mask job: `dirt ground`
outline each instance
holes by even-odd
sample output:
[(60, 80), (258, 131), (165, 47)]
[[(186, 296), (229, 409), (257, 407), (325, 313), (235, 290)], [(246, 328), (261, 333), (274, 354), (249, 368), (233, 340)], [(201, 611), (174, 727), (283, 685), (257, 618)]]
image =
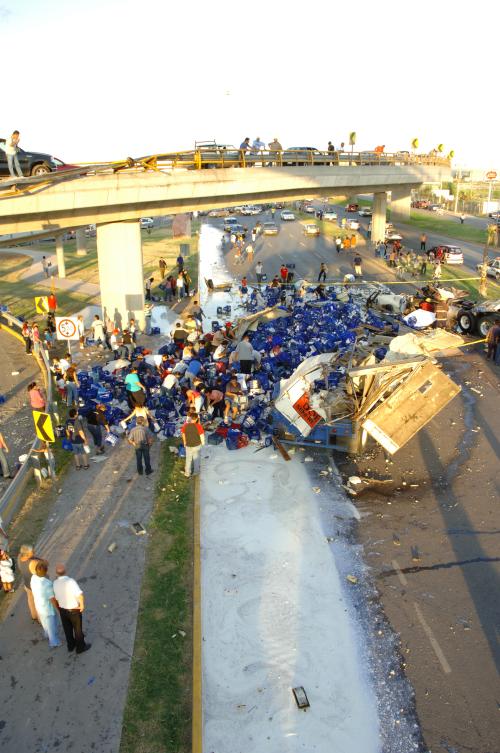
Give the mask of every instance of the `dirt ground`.
[(498, 400), (500, 368), (486, 361), (482, 351), (477, 350), (443, 362), (443, 369), (462, 386), (462, 392), (392, 459), (376, 446), (356, 461), (338, 454), (335, 459), (345, 481), (352, 473), (365, 478), (387, 477), (393, 480), (383, 486), (363, 485), (366, 490), (353, 499), (362, 516), (357, 529), (385, 614), (401, 638), (407, 674), (415, 689), (417, 710), (428, 750), (452, 753), (492, 753), (499, 750), (500, 729), (498, 671), (500, 667), (500, 650), (498, 645), (500, 566), (500, 540), (498, 463), (500, 412)]

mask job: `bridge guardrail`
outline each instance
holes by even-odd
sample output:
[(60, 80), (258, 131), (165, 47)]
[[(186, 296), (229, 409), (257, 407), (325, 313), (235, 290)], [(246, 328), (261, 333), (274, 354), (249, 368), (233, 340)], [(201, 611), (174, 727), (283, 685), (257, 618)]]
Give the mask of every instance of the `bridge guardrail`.
[(240, 168), (269, 167), (273, 168), (326, 166), (345, 167), (424, 165), (450, 167), (450, 161), (447, 157), (431, 154), (423, 154), (419, 155), (407, 152), (381, 153), (367, 151), (355, 152), (328, 152), (286, 149), (281, 151), (272, 151), (246, 152), (236, 149), (209, 148), (175, 152), (160, 153), (143, 157), (105, 163), (84, 163), (77, 167), (37, 176), (7, 179), (0, 182), (0, 199), (21, 195), (31, 190), (39, 190), (51, 185), (93, 175), (115, 173), (119, 172), (158, 171), (181, 169)]
[[(0, 516), (3, 520), (5, 526), (8, 526), (22, 505), (22, 495), (30, 478), (30, 471), (39, 465), (36, 451), (42, 446), (40, 440), (36, 437), (29, 451), (28, 456), (0, 499)], [(50, 364), (46, 351), (42, 347), (37, 362), (43, 374), (46, 387), (48, 405), (52, 407), (53, 399), (53, 381), (51, 377)], [(22, 321), (5, 310), (0, 315), (0, 328), (8, 329), (19, 335), (22, 327)]]

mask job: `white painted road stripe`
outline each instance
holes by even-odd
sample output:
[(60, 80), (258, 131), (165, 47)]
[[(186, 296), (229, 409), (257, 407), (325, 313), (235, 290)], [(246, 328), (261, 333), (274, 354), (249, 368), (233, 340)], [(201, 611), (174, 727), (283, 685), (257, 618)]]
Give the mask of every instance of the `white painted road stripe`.
[(425, 620), (418, 605), (414, 603), (415, 610), (418, 618), (423, 628), (440, 663), (445, 674), (451, 673), (451, 668), (446, 659), (441, 648), (438, 643), (431, 629)]

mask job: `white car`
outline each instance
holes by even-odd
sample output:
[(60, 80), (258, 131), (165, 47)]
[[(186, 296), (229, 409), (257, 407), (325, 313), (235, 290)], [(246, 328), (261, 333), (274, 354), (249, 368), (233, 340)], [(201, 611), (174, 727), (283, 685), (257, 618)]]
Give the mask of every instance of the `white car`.
[(355, 220), (351, 219), (347, 221), (347, 227), (351, 230), (359, 230), (360, 228), (360, 224), (358, 220)]
[(364, 217), (371, 217), (372, 215), (372, 209), (367, 207), (363, 208), (362, 208), (358, 211), (358, 215)]
[(304, 211), (307, 213), (311, 214), (315, 214), (316, 211), (314, 207), (310, 205), (309, 205), (307, 206), (306, 206)]
[[(487, 277), (493, 277), (496, 281), (500, 280), (500, 257), (497, 258), (488, 262), (486, 269), (486, 273)], [(477, 264), (477, 271), (481, 273), (482, 269), (482, 264)]]
[(445, 264), (463, 264), (464, 262), (463, 253), (460, 247), (449, 246), (446, 253), (445, 260)]
[(260, 214), (262, 211), (262, 207), (258, 206), (251, 205), (247, 205), (243, 207), (242, 207), (240, 211), (242, 215), (247, 215), (247, 216)]
[(323, 220), (328, 221), (337, 221), (338, 217), (336, 212), (328, 210), (323, 213)]
[(304, 234), (306, 235), (315, 236), (319, 236), (320, 234), (320, 230), (319, 226), (313, 223), (308, 223), (304, 225)]
[(282, 221), (291, 221), (295, 220), (295, 215), (289, 210), (283, 210), (280, 215)]
[(401, 235), (393, 230), (389, 229), (386, 229), (385, 239), (386, 243), (388, 241), (394, 242), (392, 241), (402, 241), (403, 239)]
[(154, 223), (153, 218), (147, 217), (143, 217), (145, 218), (140, 218), (140, 225), (141, 229), (149, 229), (153, 227)]

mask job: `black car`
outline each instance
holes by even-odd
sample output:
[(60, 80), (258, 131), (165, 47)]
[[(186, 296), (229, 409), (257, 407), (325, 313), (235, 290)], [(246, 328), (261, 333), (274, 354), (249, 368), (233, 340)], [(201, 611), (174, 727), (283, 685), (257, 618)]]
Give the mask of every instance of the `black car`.
[[(57, 165), (52, 156), (47, 154), (26, 151), (19, 147), (17, 154), (20, 166), (24, 176), (39, 175), (47, 174), (57, 170)], [(5, 145), (5, 139), (0, 138), (0, 176), (10, 176), (7, 161), (7, 156), (4, 151)]]

